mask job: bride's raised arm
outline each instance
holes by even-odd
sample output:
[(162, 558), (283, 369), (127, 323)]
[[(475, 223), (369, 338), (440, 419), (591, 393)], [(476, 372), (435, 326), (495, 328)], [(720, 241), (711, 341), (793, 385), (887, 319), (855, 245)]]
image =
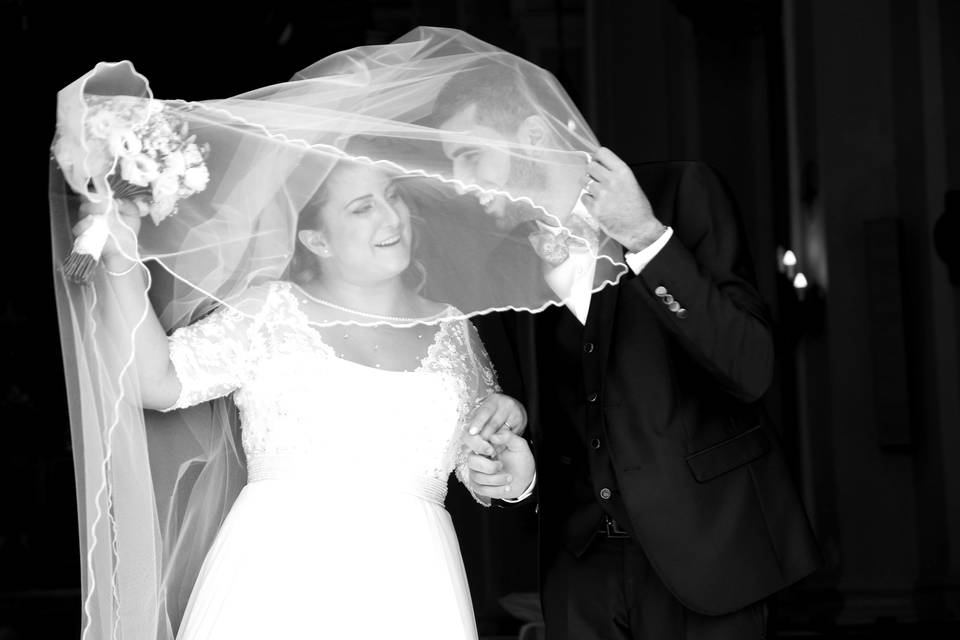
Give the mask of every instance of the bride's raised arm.
[[(101, 254), (102, 275), (94, 286), (108, 288), (113, 304), (97, 305), (102, 312), (99, 318), (102, 324), (99, 330), (109, 332), (111, 339), (125, 347), (131, 347), (134, 358), (132, 365), (136, 369), (141, 405), (149, 409), (164, 409), (174, 404), (180, 393), (180, 385), (170, 358), (168, 339), (147, 296), (148, 271), (137, 259), (137, 235), (141, 222), (132, 204), (115, 200), (105, 214), (108, 219), (110, 234)], [(73, 229), (75, 235), (82, 233), (92, 221), (92, 217), (107, 207), (107, 203), (85, 203), (79, 208), (85, 216)]]
[[(103, 287), (97, 295), (110, 295), (111, 304), (98, 304), (100, 325), (97, 330), (109, 332), (109, 343), (117, 345), (119, 353), (133, 353), (131, 365), (134, 370), (139, 389), (139, 403), (143, 408), (163, 411), (185, 407), (228, 394), (239, 386), (242, 360), (245, 353), (250, 317), (232, 309), (221, 308), (199, 321), (179, 329), (168, 337), (148, 297), (149, 272), (136, 258), (140, 218), (129, 203), (119, 201), (107, 212), (110, 235), (101, 255), (102, 273), (95, 286)], [(74, 233), (80, 234), (87, 224), (88, 216), (75, 226)], [(96, 205), (81, 205), (81, 212), (89, 214)]]

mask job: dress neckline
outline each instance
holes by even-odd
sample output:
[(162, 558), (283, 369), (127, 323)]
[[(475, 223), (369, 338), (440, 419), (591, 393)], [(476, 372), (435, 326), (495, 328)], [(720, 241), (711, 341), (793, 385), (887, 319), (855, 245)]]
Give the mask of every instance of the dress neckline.
[(315, 328), (307, 315), (300, 307), (300, 303), (292, 289), (293, 283), (280, 281), (282, 291), (296, 316), (302, 321), (305, 329), (326, 354), (333, 360), (365, 370), (390, 374), (416, 374), (426, 372), (428, 364), (436, 358), (436, 354), (448, 330), (451, 320), (444, 320), (443, 316), (452, 316), (453, 307), (448, 304), (444, 310), (432, 316), (431, 320), (439, 318), (436, 331), (424, 354), (420, 358), (415, 369), (405, 370), (386, 369), (360, 363), (339, 356), (334, 348), (324, 340), (319, 330)]
[[(393, 326), (414, 326), (420, 324), (428, 324), (450, 313), (451, 306), (447, 305), (437, 312), (425, 316), (411, 317), (380, 315), (366, 312), (343, 306), (313, 295), (302, 286), (294, 282), (289, 282), (290, 289), (294, 288), (301, 293), (308, 299), (318, 304), (363, 318), (371, 319), (377, 321), (382, 321), (386, 324), (397, 322), (402, 324)], [(349, 321), (363, 326), (367, 324), (360, 321)], [(307, 320), (312, 324), (323, 324), (315, 321)]]

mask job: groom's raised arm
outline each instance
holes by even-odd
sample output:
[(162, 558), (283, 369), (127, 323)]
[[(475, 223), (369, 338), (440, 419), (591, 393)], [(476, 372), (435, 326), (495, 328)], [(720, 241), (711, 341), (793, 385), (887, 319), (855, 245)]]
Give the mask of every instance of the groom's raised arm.
[(656, 217), (673, 229), (673, 236), (636, 277), (629, 280), (625, 287), (642, 297), (681, 346), (733, 396), (744, 401), (755, 401), (766, 391), (772, 379), (774, 351), (772, 334), (766, 308), (755, 285), (753, 273), (740, 222), (733, 203), (716, 174), (702, 162), (669, 163), (660, 199), (652, 203)]

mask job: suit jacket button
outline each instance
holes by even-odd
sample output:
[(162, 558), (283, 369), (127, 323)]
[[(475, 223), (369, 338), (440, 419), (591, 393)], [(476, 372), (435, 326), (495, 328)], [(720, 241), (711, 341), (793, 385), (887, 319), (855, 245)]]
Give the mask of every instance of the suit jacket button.
[(598, 398), (598, 393), (594, 392), (590, 394), (589, 394), (587, 398), (587, 402), (594, 403)]
[(595, 438), (591, 441), (591, 445), (593, 449), (600, 449), (601, 443), (599, 439)]
[(609, 500), (612, 494), (611, 490), (610, 489), (605, 487), (601, 489), (600, 493), (600, 497), (605, 500)]
[(683, 319), (687, 317), (688, 316), (688, 312), (686, 309), (682, 308), (678, 310), (676, 314), (678, 318)]
[(679, 303), (675, 301), (672, 301), (668, 306), (669, 310), (676, 313), (681, 307)]
[(667, 295), (667, 290), (664, 286), (660, 285), (662, 286), (657, 286), (654, 291), (657, 296), (660, 297)]
[(593, 352), (594, 350), (594, 344), (590, 342), (588, 342), (583, 345), (583, 351), (588, 354)]
[(674, 302), (674, 298), (671, 294), (667, 294), (662, 297), (662, 300), (664, 304), (669, 305), (673, 303)]

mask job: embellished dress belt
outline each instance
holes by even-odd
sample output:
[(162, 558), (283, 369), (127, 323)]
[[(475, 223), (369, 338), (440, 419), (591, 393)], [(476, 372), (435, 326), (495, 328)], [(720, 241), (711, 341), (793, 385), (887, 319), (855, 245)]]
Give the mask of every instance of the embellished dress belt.
[[(323, 467), (315, 459), (286, 455), (260, 455), (247, 459), (247, 484), (267, 480), (295, 480), (310, 483), (324, 479), (324, 474), (317, 470)], [(443, 507), (447, 491), (447, 481), (430, 476), (410, 477), (403, 481), (393, 479), (387, 484), (377, 486), (378, 493), (401, 493), (415, 496)]]

